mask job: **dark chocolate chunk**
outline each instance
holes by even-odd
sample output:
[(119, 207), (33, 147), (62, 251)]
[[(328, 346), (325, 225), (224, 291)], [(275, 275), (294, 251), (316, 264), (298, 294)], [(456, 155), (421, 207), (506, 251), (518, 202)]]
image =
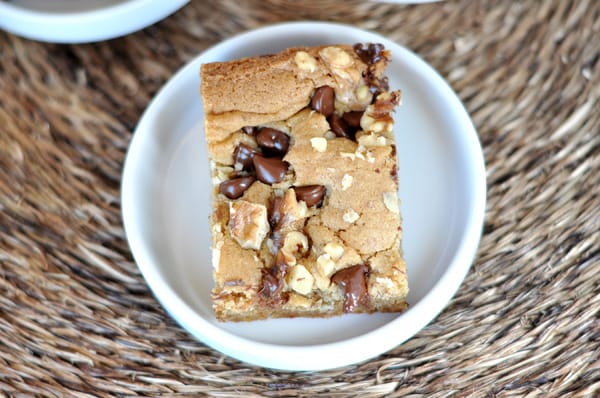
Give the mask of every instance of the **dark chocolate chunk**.
[(222, 182), (219, 186), (219, 192), (224, 195), (230, 199), (236, 199), (240, 197), (252, 184), (256, 179), (252, 176), (248, 176), (246, 177), (242, 177), (236, 178)]
[(378, 43), (370, 43), (366, 45), (362, 43), (358, 43), (353, 46), (355, 52), (361, 59), (365, 63), (369, 65), (375, 64), (383, 59), (389, 61), (387, 54), (383, 45)]
[(389, 85), (387, 77), (378, 77), (377, 67), (376, 64), (382, 61), (386, 63), (390, 62), (389, 53), (382, 44), (370, 43), (367, 45), (360, 43), (353, 46), (355, 52), (368, 67), (367, 71), (363, 75), (369, 87), (370, 92), (373, 94), (373, 100), (381, 93), (389, 90)]
[(260, 151), (247, 145), (241, 143), (235, 148), (234, 155), (234, 163), (240, 163), (243, 167), (244, 170), (251, 170), (253, 167), (253, 158), (255, 154), (260, 154)]
[(277, 157), (282, 158), (287, 152), (290, 139), (288, 135), (281, 131), (268, 127), (260, 129), (256, 135), (256, 140), (265, 155), (271, 157)]
[(351, 128), (344, 120), (344, 119), (340, 117), (333, 113), (328, 119), (330, 126), (332, 132), (338, 137), (345, 137), (350, 139), (354, 139), (355, 134), (356, 130)]
[(349, 127), (356, 129), (360, 129), (360, 121), (364, 112), (365, 111), (350, 111), (352, 112), (347, 112), (343, 114), (342, 118), (346, 123)]
[(323, 185), (307, 185), (309, 186), (293, 187), (296, 195), (296, 199), (304, 201), (308, 207), (321, 203), (325, 194), (326, 190)]
[(351, 312), (360, 307), (368, 306), (369, 302), (369, 299), (367, 287), (367, 279), (369, 272), (369, 268), (363, 264), (358, 264), (341, 270), (337, 272), (332, 276), (331, 281), (344, 290), (344, 303), (343, 308), (344, 312)]
[(330, 116), (334, 112), (335, 108), (335, 93), (333, 88), (329, 86), (321, 86), (315, 90), (311, 102), (311, 109), (312, 109), (322, 114), (326, 117)]
[(257, 179), (262, 182), (270, 185), (271, 184), (281, 182), (284, 178), (288, 169), (288, 164), (280, 159), (274, 158), (266, 158), (258, 154), (253, 157), (253, 162), (255, 169)]

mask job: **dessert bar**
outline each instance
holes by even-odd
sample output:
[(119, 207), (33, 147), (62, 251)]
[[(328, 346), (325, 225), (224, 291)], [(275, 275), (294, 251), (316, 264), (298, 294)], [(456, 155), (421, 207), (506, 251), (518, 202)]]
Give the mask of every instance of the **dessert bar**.
[(389, 90), (385, 70), (391, 55), (381, 44), (371, 44), (335, 45), (288, 49), (277, 54), (204, 64), (201, 68), (201, 91), (205, 116), (205, 135), (209, 155), (213, 189), (211, 225), (214, 286), (212, 294), (216, 318), (222, 321), (245, 321), (276, 317), (324, 317), (357, 312), (392, 312), (405, 310), (408, 287), (401, 247), (402, 232), (398, 193), (398, 177), (392, 112), (399, 103), (401, 92)]

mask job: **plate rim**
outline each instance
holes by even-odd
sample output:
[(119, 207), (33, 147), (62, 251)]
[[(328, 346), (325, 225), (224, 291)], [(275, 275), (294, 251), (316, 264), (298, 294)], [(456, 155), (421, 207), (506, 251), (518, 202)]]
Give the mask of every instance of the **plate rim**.
[(153, 24), (175, 12), (189, 2), (189, 0), (158, 1), (152, 0), (128, 0), (128, 1), (88, 10), (69, 12), (53, 12), (32, 9), (0, 1), (0, 28), (24, 38), (46, 42), (66, 44), (75, 44), (93, 42), (111, 39), (135, 32)]
[[(171, 317), (201, 342), (227, 355), (250, 364), (281, 370), (296, 371), (314, 371), (335, 368), (363, 361), (384, 353), (406, 341), (421, 330), (444, 310), (460, 287), (476, 256), (483, 229), (487, 192), (485, 166), (482, 148), (474, 125), (460, 98), (437, 71), (414, 52), (380, 34), (345, 24), (324, 22), (302, 21), (272, 24), (238, 34), (204, 50), (181, 67), (161, 88), (153, 98), (142, 115), (133, 135), (124, 163), (121, 190), (122, 215), (125, 233), (133, 258), (154, 295)], [(463, 143), (476, 161), (469, 167), (477, 188), (473, 192), (473, 207), (465, 222), (466, 230), (450, 262), (438, 281), (419, 301), (398, 317), (375, 329), (360, 335), (334, 342), (299, 346), (261, 342), (236, 335), (213, 324), (196, 312), (178, 296), (158, 274), (157, 270), (148, 268), (146, 254), (134, 249), (138, 245), (137, 237), (131, 237), (127, 227), (126, 214), (131, 204), (128, 200), (128, 190), (130, 150), (134, 145), (141, 129), (161, 98), (165, 98), (170, 88), (174, 90), (172, 82), (189, 73), (188, 69), (198, 67), (201, 58), (208, 58), (213, 53), (229, 47), (235, 42), (263, 34), (290, 29), (309, 29), (315, 26), (362, 34), (372, 38), (379, 38), (391, 43), (422, 73), (444, 94), (445, 104), (450, 97), (454, 116), (460, 120), (460, 126), (465, 129)], [(400, 319), (408, 319), (414, 327), (407, 334), (397, 330), (395, 334), (403, 337), (390, 340), (384, 338)], [(369, 352), (349, 349), (366, 338), (370, 340)], [(433, 300), (443, 302), (443, 306), (434, 306), (435, 311), (427, 310)], [(344, 356), (326, 355), (344, 351)], [(295, 357), (292, 362), (285, 357)], [(177, 313), (171, 308), (178, 308)], [(214, 339), (215, 334), (221, 339)]]

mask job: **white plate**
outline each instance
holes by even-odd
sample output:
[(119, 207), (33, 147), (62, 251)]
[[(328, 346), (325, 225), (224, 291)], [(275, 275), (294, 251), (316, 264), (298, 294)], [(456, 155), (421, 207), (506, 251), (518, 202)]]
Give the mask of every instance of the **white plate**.
[[(431, 321), (447, 304), (460, 285), (472, 262), (479, 242), (483, 222), (486, 189), (483, 156), (476, 132), (466, 111), (453, 91), (433, 69), (410, 51), (378, 35), (344, 25), (305, 22), (276, 25), (249, 32), (225, 41), (200, 55), (179, 71), (156, 96), (140, 120), (131, 143), (125, 164), (122, 183), (122, 207), (125, 229), (134, 258), (155, 295), (172, 317), (197, 338), (219, 351), (252, 364), (287, 370), (319, 370), (347, 365), (374, 357), (391, 349), (412, 336)], [(411, 308), (403, 314), (347, 315), (328, 319), (282, 319), (243, 323), (218, 323), (212, 313), (210, 293), (212, 286), (209, 231), (210, 187), (207, 155), (204, 141), (202, 103), (199, 94), (199, 70), (202, 63), (275, 52), (290, 46), (358, 42), (381, 42), (391, 51), (393, 60), (388, 70), (391, 87), (403, 89), (402, 105), (395, 115), (400, 169), (400, 191), (404, 221), (404, 247), (411, 290), (408, 298)]]
[(0, 28), (21, 36), (31, 39), (50, 42), (63, 43), (80, 43), (91, 42), (109, 39), (128, 34), (146, 27), (166, 17), (186, 4), (189, 0), (81, 0), (0, 0)]

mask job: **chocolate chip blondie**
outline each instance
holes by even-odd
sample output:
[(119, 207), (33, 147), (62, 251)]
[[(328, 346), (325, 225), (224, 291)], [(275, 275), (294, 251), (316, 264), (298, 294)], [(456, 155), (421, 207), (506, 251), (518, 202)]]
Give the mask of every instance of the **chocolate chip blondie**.
[(400, 91), (389, 91), (385, 69), (390, 60), (389, 52), (379, 44), (357, 44), (288, 49), (278, 54), (201, 65), (201, 91), (205, 115), (205, 133), (210, 161), (213, 189), (211, 225), (214, 286), (212, 294), (216, 318), (222, 321), (243, 321), (277, 317), (326, 317), (354, 312), (403, 311), (408, 290), (405, 265), (401, 249), (401, 217), (399, 208), (396, 151), (391, 113), (400, 101)]

